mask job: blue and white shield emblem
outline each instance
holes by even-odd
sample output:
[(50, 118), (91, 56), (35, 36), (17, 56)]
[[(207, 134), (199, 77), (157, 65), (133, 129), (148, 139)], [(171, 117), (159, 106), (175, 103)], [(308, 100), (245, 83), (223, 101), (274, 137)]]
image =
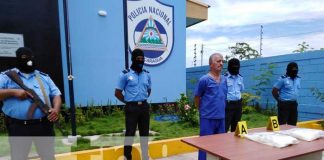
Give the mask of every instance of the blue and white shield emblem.
[(146, 65), (157, 65), (165, 62), (170, 55), (172, 51), (173, 47), (173, 33), (174, 27), (173, 6), (168, 5), (162, 3), (157, 0), (128, 0), (127, 5), (128, 32), (129, 46), (130, 51), (131, 51), (137, 48), (144, 50), (145, 62)]

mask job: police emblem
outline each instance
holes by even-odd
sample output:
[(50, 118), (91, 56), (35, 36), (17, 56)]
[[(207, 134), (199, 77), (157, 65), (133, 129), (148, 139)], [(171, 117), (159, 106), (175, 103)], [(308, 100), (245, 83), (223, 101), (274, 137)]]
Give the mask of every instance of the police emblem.
[(129, 76), (128, 79), (132, 81), (134, 78), (131, 76)]
[(157, 0), (128, 0), (127, 5), (128, 32), (129, 46), (129, 50), (131, 51), (137, 48), (144, 50), (145, 62), (146, 65), (157, 65), (163, 63), (168, 58), (172, 51), (173, 47), (173, 32), (174, 28), (173, 15), (173, 6), (167, 5), (162, 3)]

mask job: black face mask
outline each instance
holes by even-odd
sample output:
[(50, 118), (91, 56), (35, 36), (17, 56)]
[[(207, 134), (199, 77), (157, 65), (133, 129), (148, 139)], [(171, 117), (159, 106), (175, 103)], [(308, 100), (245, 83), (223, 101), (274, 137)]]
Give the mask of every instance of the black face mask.
[(239, 73), (239, 71), (240, 67), (238, 66), (230, 66), (228, 69), (229, 73), (232, 75), (238, 75)]
[(290, 62), (287, 66), (286, 72), (287, 70), (286, 75), (292, 78), (293, 79), (295, 79), (297, 77), (298, 73), (298, 67), (297, 63), (293, 62)]
[[(33, 61), (33, 57), (24, 55), (20, 57), (17, 57), (17, 67), (21, 72), (25, 73), (29, 73), (34, 72), (35, 68), (34, 67)], [(26, 56), (23, 58), (21, 57)]]
[(137, 72), (139, 73), (142, 72), (143, 67), (144, 63), (144, 52), (140, 49), (136, 49), (132, 51), (132, 56), (131, 58), (132, 62), (131, 69), (132, 69)]
[(287, 70), (287, 73), (286, 74), (293, 79), (295, 79), (297, 77), (298, 73), (298, 68), (295, 68)]
[(232, 75), (238, 75), (239, 73), (240, 65), (240, 61), (238, 59), (234, 58), (233, 58), (229, 60), (228, 63), (228, 72)]
[(144, 61), (138, 60), (134, 60), (131, 66), (131, 68), (135, 71), (139, 73), (142, 72), (143, 67), (144, 65)]

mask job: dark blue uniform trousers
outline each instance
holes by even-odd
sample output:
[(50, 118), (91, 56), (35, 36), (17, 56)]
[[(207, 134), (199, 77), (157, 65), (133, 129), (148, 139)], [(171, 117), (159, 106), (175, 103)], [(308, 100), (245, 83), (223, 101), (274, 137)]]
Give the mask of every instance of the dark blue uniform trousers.
[(11, 160), (24, 160), (28, 159), (28, 155), (33, 141), (36, 147), (39, 157), (43, 160), (55, 160), (54, 156), (55, 152), (54, 150), (55, 142), (54, 144), (55, 136), (53, 127), (53, 123), (48, 121), (46, 117), (42, 118), (42, 120), (31, 120), (27, 121), (19, 120), (7, 117), (6, 118), (6, 125), (8, 130), (10, 147), (11, 153)]
[[(215, 134), (221, 133), (225, 133), (225, 120), (223, 119), (208, 119), (200, 118), (200, 136), (210, 135)], [(201, 160), (206, 160), (206, 152), (199, 150), (198, 159)]]
[(226, 103), (225, 114), (225, 131), (228, 132), (229, 128), (231, 128), (231, 132), (234, 132), (236, 128), (237, 124), (241, 119), (242, 113), (242, 104), (241, 100), (237, 100), (239, 101), (229, 101)]
[(142, 154), (142, 159), (146, 160), (147, 158), (148, 160), (148, 145), (149, 127), (150, 119), (149, 110), (149, 106), (146, 102), (141, 105), (133, 104), (126, 104), (125, 109), (125, 123), (126, 129), (124, 145), (124, 155), (127, 160), (133, 159), (132, 158), (131, 154), (132, 150), (132, 146), (137, 127), (138, 126), (140, 137), (140, 142)]
[(296, 126), (297, 121), (298, 113), (297, 109), (298, 105), (297, 101), (279, 101), (278, 104), (278, 120), (280, 125), (287, 124)]

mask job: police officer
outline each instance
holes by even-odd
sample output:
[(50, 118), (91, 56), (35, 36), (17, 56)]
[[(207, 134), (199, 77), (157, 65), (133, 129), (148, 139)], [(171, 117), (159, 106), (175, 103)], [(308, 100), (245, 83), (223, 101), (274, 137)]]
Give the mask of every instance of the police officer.
[(298, 67), (297, 63), (293, 62), (290, 62), (287, 66), (286, 70), (286, 74), (280, 77), (273, 87), (272, 92), (273, 97), (277, 100), (278, 112), (278, 120), (280, 125), (284, 124), (295, 125), (296, 125), (297, 121), (298, 113), (297, 109), (298, 103), (297, 104), (298, 91), (301, 87), (300, 82), (301, 78), (298, 75)]
[(244, 89), (243, 77), (239, 74), (240, 66), (240, 62), (237, 58), (233, 58), (228, 61), (228, 68), (227, 66), (228, 72), (224, 74), (227, 79), (227, 86), (228, 88), (226, 105), (225, 112), (225, 130), (226, 132), (230, 129), (228, 128), (231, 127), (231, 132), (234, 132), (236, 128), (237, 124), (241, 119), (242, 113), (242, 104), (241, 93)]
[[(115, 96), (122, 102), (126, 104), (125, 109), (125, 124), (126, 128), (124, 150), (124, 154), (125, 158), (129, 160), (132, 159), (131, 153), (132, 149), (133, 138), (135, 135), (137, 125), (139, 130), (141, 147), (142, 153), (142, 159), (148, 159), (148, 146), (149, 124), (150, 120), (149, 111), (149, 106), (147, 100), (151, 93), (151, 78), (149, 72), (143, 69), (144, 61), (144, 55), (143, 51), (139, 49), (134, 49), (131, 56), (132, 64), (130, 69), (124, 70), (121, 74), (119, 78), (118, 86), (115, 90)], [(121, 93), (124, 91), (124, 94)]]
[[(34, 61), (35, 62), (32, 50), (23, 46), (16, 51), (16, 55), (17, 67), (10, 70), (16, 72), (24, 84), (24, 85), (33, 90), (41, 99), (45, 104), (47, 99), (52, 101), (53, 107), (50, 111), (50, 113), (47, 117), (38, 107), (32, 114), (32, 117), (27, 116), (32, 103), (31, 99), (32, 95), (18, 86), (14, 81), (7, 76), (4, 72), (0, 74), (0, 101), (3, 100), (3, 105), (2, 110), (5, 115), (7, 130), (8, 128), (9, 140), (11, 151), (11, 160), (26, 160), (32, 143), (34, 142), (38, 153), (41, 159), (46, 160), (50, 160), (54, 159), (54, 131), (52, 122), (57, 120), (61, 105), (61, 92), (48, 75), (35, 69)], [(41, 88), (43, 88), (44, 93), (43, 93)]]

